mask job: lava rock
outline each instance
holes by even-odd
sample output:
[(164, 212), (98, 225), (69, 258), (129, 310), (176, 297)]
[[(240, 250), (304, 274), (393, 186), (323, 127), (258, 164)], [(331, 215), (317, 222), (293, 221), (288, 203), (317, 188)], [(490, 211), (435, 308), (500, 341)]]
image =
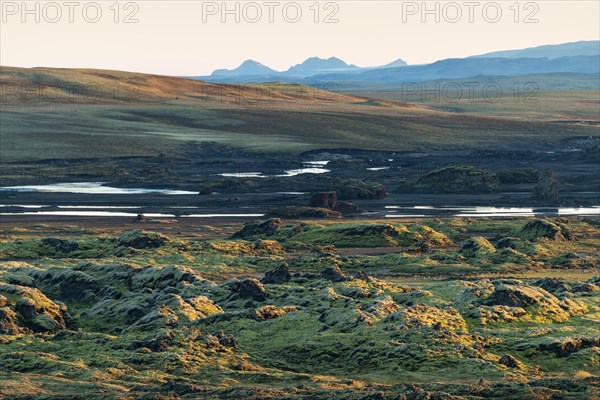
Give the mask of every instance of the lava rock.
[(242, 298), (251, 299), (258, 301), (265, 300), (266, 296), (266, 292), (262, 283), (256, 279), (252, 278), (247, 278), (239, 282), (239, 286), (237, 290), (237, 294)]
[(317, 193), (312, 196), (309, 203), (309, 207), (326, 208), (332, 209), (336, 207), (338, 201), (337, 192), (320, 192), (322, 193)]
[(581, 283), (576, 285), (572, 287), (570, 291), (573, 293), (591, 293), (600, 292), (600, 286), (590, 283), (585, 282), (587, 283)]
[(21, 330), (17, 324), (17, 315), (14, 311), (7, 307), (0, 307), (0, 334), (9, 335), (15, 335), (21, 333)]
[(499, 361), (499, 363), (507, 367), (515, 369), (521, 369), (524, 367), (522, 363), (512, 356), (507, 354), (507, 355), (502, 356)]
[(568, 287), (565, 280), (561, 278), (543, 278), (538, 280), (533, 284), (553, 294), (562, 293), (566, 292), (568, 289)]
[(325, 279), (330, 280), (334, 282), (339, 282), (343, 281), (347, 279), (346, 276), (337, 264), (332, 265), (334, 266), (329, 266), (324, 268), (321, 272), (321, 277)]
[(263, 280), (264, 283), (273, 284), (280, 284), (288, 282), (291, 280), (291, 276), (288, 264), (284, 262), (280, 265), (274, 269), (266, 271), (265, 276)]
[(490, 296), (487, 301), (487, 305), (502, 305), (512, 307), (526, 307), (538, 303), (540, 300), (540, 294), (528, 287), (521, 287), (514, 285), (507, 285), (501, 284), (496, 286), (495, 290)]
[(352, 203), (343, 201), (339, 201), (334, 208), (334, 210), (339, 212), (345, 215), (352, 214), (358, 214), (362, 213), (362, 209), (356, 205)]

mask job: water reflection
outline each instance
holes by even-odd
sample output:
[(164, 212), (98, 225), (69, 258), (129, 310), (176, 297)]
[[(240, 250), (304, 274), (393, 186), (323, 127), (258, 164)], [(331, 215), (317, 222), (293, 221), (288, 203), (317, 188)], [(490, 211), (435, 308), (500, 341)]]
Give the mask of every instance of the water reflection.
[(144, 194), (155, 193), (169, 195), (195, 195), (199, 193), (197, 192), (179, 190), (161, 189), (124, 188), (104, 186), (105, 182), (76, 182), (72, 183), (62, 183), (43, 185), (33, 185), (17, 186), (1, 187), (0, 191), (33, 192), (66, 193), (91, 194)]
[(427, 212), (427, 216), (483, 217), (513, 217), (536, 216), (566, 216), (570, 215), (587, 216), (600, 216), (600, 206), (582, 207), (555, 207), (551, 208), (541, 207), (502, 207), (480, 206), (442, 206), (438, 207), (432, 206), (384, 206), (388, 210), (393, 210), (391, 214), (386, 214), (386, 218), (399, 218), (407, 215), (411, 216), (420, 216), (422, 215), (411, 214), (411, 210), (419, 210), (420, 213)]

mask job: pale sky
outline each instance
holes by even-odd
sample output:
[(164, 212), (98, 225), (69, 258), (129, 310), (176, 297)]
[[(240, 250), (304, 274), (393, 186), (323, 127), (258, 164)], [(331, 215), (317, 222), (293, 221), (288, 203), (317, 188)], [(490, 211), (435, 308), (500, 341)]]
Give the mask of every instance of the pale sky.
[[(477, 1), (478, 5), (469, 5), (468, 1), (426, 1), (430, 14), (424, 14), (422, 2), (347, 0), (317, 2), (319, 12), (316, 16), (315, 1), (227, 1), (226, 6), (233, 14), (224, 14), (224, 2), (144, 0), (119, 2), (118, 16), (113, 1), (76, 1), (78, 5), (70, 8), (61, 0), (55, 2), (35, 1), (27, 2), (28, 14), (19, 1), (1, 0), (0, 65), (31, 67), (37, 66), (102, 68), (172, 75), (206, 75), (218, 68), (234, 68), (247, 59), (254, 59), (277, 70), (285, 70), (311, 56), (327, 57), (335, 56), (358, 66), (384, 65), (401, 57), (410, 64), (420, 64), (453, 57), (462, 57), (493, 51), (585, 40), (600, 40), (600, 1)], [(138, 23), (124, 23), (124, 18), (132, 12)], [(324, 23), (326, 16), (332, 13), (337, 22)], [(515, 2), (519, 7), (518, 16), (515, 8), (510, 8)], [(269, 21), (270, 10), (273, 20)]]

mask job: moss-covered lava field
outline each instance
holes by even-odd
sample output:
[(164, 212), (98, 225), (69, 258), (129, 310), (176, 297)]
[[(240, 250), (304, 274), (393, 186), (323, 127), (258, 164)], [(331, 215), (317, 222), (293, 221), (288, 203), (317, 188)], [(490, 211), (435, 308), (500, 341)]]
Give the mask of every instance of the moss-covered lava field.
[(464, 218), (403, 221), (310, 221), (271, 219), (245, 223), (233, 221), (204, 225), (165, 220), (134, 223), (61, 226), (55, 223), (5, 224), (0, 241), (0, 397), (8, 399), (423, 399), (594, 399), (600, 396), (600, 288), (599, 254), (600, 228), (597, 218), (562, 218), (470, 219)]

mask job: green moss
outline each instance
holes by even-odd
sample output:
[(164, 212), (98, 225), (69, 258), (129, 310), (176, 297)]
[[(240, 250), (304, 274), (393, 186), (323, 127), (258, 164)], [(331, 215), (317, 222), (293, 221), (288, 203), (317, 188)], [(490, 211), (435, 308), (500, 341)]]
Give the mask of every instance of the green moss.
[[(117, 244), (119, 234), (97, 238), (97, 232), (79, 233), (48, 229), (16, 231), (2, 238), (10, 251), (46, 252), (46, 258), (33, 257), (25, 263), (10, 255), (0, 266), (0, 327), (13, 325), (27, 329), (0, 336), (0, 397), (84, 396), (90, 399), (199, 397), (206, 398), (299, 398), (364, 400), (380, 390), (386, 397), (417, 397), (420, 391), (443, 397), (450, 392), (463, 397), (525, 397), (547, 393), (567, 397), (588, 396), (594, 388), (585, 377), (598, 375), (600, 359), (597, 345), (576, 348), (566, 356), (554, 352), (556, 342), (600, 336), (600, 291), (574, 291), (583, 284), (597, 287), (596, 270), (542, 269), (572, 260), (589, 262), (600, 241), (597, 227), (571, 218), (567, 224), (578, 241), (540, 239), (534, 243), (515, 236), (526, 220), (452, 220), (424, 220), (408, 226), (383, 222), (337, 222), (274, 224), (270, 236), (250, 235), (245, 241), (225, 238), (235, 227), (201, 231), (204, 241), (180, 239), (178, 234), (169, 234), (169, 241), (158, 247), (132, 248)], [(264, 284), (266, 295), (256, 300), (238, 296), (240, 279), (262, 277), (265, 271), (279, 266), (284, 259), (289, 265), (291, 279), (281, 284)], [(337, 263), (348, 278), (339, 282), (322, 279), (318, 272)], [(540, 276), (564, 277), (566, 289), (554, 292)], [(62, 251), (52, 254), (42, 239), (51, 235), (67, 242), (53, 242)], [(507, 353), (523, 364), (513, 369), (499, 362)], [(28, 321), (20, 319), (17, 302), (25, 309), (36, 310)], [(56, 329), (61, 319), (76, 321), (78, 328)], [(435, 243), (428, 253), (420, 250), (422, 243)], [(469, 246), (457, 251), (454, 242), (469, 242)], [(565, 382), (559, 387), (548, 382)]]
[(452, 166), (433, 171), (423, 176), (416, 182), (415, 186), (423, 190), (438, 193), (487, 193), (499, 191), (500, 182), (496, 174), (489, 171), (466, 166)]

